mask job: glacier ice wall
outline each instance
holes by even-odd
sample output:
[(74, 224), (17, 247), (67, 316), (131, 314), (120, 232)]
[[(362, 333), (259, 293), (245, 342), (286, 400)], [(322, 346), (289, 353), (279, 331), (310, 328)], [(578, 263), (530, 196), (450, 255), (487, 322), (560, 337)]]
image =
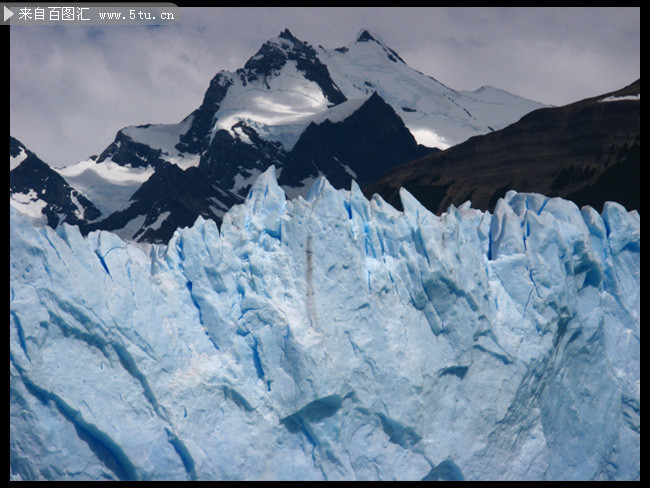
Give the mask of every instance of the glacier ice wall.
[(212, 221), (198, 220), (192, 228), (178, 230), (167, 246), (136, 247), (105, 231), (82, 237), (75, 226), (39, 227), (18, 212), (11, 210), (10, 259), (10, 458), (12, 479), (359, 479), (640, 479), (640, 216), (612, 202), (605, 205), (602, 214), (561, 199), (509, 192), (492, 214), (461, 206), (436, 217), (403, 190), (404, 214), (376, 197), (368, 201), (354, 183), (350, 191), (336, 191), (324, 179), (316, 183), (306, 199), (286, 200), (271, 168), (258, 179), (245, 203), (227, 212), (220, 232)]

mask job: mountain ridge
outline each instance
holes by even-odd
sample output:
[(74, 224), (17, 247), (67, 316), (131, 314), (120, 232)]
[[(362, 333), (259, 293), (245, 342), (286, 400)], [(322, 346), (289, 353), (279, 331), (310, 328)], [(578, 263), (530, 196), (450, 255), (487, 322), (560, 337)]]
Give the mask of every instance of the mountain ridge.
[[(254, 178), (272, 165), (277, 168), (279, 178), (288, 194), (305, 196), (315, 178), (324, 174), (337, 188), (348, 187), (353, 177), (365, 186), (389, 168), (436, 150), (435, 144), (445, 145), (457, 138), (502, 126), (514, 116), (541, 105), (501, 91), (495, 99), (478, 94), (457, 92), (409, 67), (397, 53), (364, 29), (345, 49), (326, 50), (301, 41), (287, 29), (268, 41), (235, 72), (219, 71), (212, 79), (199, 107), (177, 124), (148, 124), (126, 127), (117, 132), (115, 140), (94, 158), (56, 171), (102, 210), (102, 216), (83, 228), (120, 230), (117, 223), (135, 225), (136, 218), (150, 224), (158, 221), (162, 208), (175, 209), (183, 215), (188, 208), (194, 209), (194, 217), (215, 218), (218, 224), (223, 211), (246, 196)], [(171, 174), (165, 163), (175, 164), (183, 170), (198, 168), (187, 174), (176, 172), (190, 191), (189, 183), (200, 173), (210, 180), (212, 187), (199, 185), (200, 192), (216, 202), (217, 212), (210, 210), (209, 204), (184, 207), (171, 202), (163, 203), (157, 184), (143, 185), (158, 171)], [(133, 234), (159, 242), (172, 236), (166, 224), (155, 237), (142, 227)], [(143, 201), (150, 201), (154, 207), (145, 211)], [(357, 135), (356, 141), (346, 133), (350, 131)], [(133, 216), (134, 208), (140, 208), (138, 216)], [(179, 217), (178, 222), (185, 222), (187, 217)]]
[(77, 190), (68, 184), (64, 178), (16, 139), (10, 136), (10, 205), (37, 218), (44, 218), (47, 224), (54, 228), (63, 223), (76, 225), (99, 218), (100, 212), (93, 203)]
[(389, 202), (399, 207), (398, 192), (401, 187), (407, 188), (428, 208), (436, 213), (444, 212), (450, 204), (458, 206), (467, 200), (480, 209), (493, 210), (497, 200), (509, 190), (541, 193), (550, 197), (559, 196), (574, 200), (579, 206), (588, 205), (601, 209), (605, 201), (616, 201), (631, 209), (640, 210), (640, 79), (624, 88), (559, 107), (542, 108), (524, 115), (519, 121), (499, 131), (474, 137), (454, 147), (393, 168), (363, 191), (368, 195), (378, 193)]

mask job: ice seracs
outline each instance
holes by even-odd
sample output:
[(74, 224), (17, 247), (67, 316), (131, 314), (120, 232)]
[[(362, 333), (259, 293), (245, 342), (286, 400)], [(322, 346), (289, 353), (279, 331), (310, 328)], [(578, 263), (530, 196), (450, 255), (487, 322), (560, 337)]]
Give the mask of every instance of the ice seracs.
[(254, 182), (246, 199), (225, 213), (220, 230), (213, 221), (200, 218), (190, 227), (176, 230), (168, 245), (152, 245), (146, 251), (103, 230), (83, 237), (74, 226), (36, 226), (20, 212), (11, 209), (10, 272), (10, 462), (12, 479), (341, 480), (500, 479), (640, 479), (640, 215), (610, 202), (601, 214), (560, 199), (509, 191), (492, 214), (463, 205), (436, 217), (404, 190), (402, 214), (377, 197), (367, 201), (356, 184), (339, 191), (320, 177), (306, 196), (287, 201), (271, 167)]

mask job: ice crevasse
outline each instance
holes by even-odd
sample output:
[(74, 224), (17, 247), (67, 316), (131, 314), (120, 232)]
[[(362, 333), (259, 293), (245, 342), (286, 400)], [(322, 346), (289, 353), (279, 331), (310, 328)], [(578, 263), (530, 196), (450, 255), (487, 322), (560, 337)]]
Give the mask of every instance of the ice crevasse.
[(436, 217), (402, 189), (403, 213), (376, 196), (368, 201), (354, 182), (350, 191), (336, 190), (324, 179), (317, 180), (306, 199), (286, 200), (271, 168), (258, 178), (245, 202), (226, 213), (221, 229), (200, 217), (192, 227), (178, 230), (167, 245), (137, 246), (103, 230), (82, 237), (77, 228), (65, 224), (54, 231), (11, 209), (10, 260), (10, 463), (12, 479), (161, 479), (236, 480), (640, 479), (640, 215), (608, 202), (601, 212), (560, 199), (509, 191), (491, 214), (463, 205)]

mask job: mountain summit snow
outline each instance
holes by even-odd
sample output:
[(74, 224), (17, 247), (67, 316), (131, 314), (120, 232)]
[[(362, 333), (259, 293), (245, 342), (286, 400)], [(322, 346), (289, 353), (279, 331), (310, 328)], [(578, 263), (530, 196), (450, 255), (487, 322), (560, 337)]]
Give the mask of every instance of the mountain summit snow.
[(40, 227), (12, 208), (10, 250), (10, 464), (12, 480), (438, 480), (620, 480), (640, 478), (640, 215), (608, 202), (601, 213), (558, 198), (508, 192), (492, 214), (462, 205), (436, 217), (406, 191), (401, 191), (403, 214), (376, 196), (367, 201), (356, 182), (347, 190), (335, 190), (323, 177), (315, 181), (305, 198), (287, 200), (272, 167), (256, 179), (245, 200), (225, 213), (221, 228), (200, 217), (191, 228), (177, 230), (167, 245), (151, 245), (147, 251), (108, 232), (92, 232), (83, 238), (76, 226)]
[[(285, 29), (275, 38), (268, 40), (238, 71), (219, 71), (212, 79), (200, 106), (178, 124), (128, 126), (118, 131), (114, 141), (97, 156), (58, 171), (72, 187), (84, 195), (101, 211), (101, 216), (81, 226), (84, 233), (96, 229), (114, 230), (124, 237), (151, 242), (167, 242), (177, 227), (188, 225), (199, 216), (220, 222), (226, 210), (244, 199), (254, 179), (273, 165), (277, 170), (278, 181), (289, 197), (305, 196), (314, 181), (323, 175), (337, 188), (348, 188), (353, 179), (365, 187), (389, 169), (474, 136), (498, 129), (543, 105), (499, 90), (456, 91), (409, 67), (395, 51), (363, 29), (352, 44), (331, 50), (309, 45)], [(184, 205), (185, 195), (161, 191), (160, 177), (149, 182), (155, 172), (173, 173), (181, 188), (192, 188), (201, 180), (198, 191), (204, 203)], [(175, 165), (183, 171), (169, 170), (168, 164)]]
[[(290, 150), (306, 126), (316, 117), (322, 118), (329, 109), (346, 101), (365, 99), (375, 91), (396, 111), (419, 142), (429, 147), (445, 148), (463, 141), (469, 137), (501, 128), (542, 105), (499, 90), (484, 87), (474, 92), (456, 91), (409, 67), (396, 52), (379, 41), (366, 30), (361, 32), (353, 44), (328, 51), (320, 45), (316, 48), (298, 39), (286, 28), (279, 36), (268, 41), (237, 72), (221, 71), (212, 79), (201, 106), (179, 125), (141, 127), (146, 130), (127, 129), (133, 142), (162, 151), (161, 156), (176, 157), (202, 153), (219, 129), (229, 131), (233, 137), (244, 137), (240, 123), (250, 127), (263, 139), (279, 143), (286, 150)], [(154, 137), (147, 137), (168, 129), (168, 144), (152, 144)], [(134, 150), (132, 165), (148, 160), (144, 154)], [(100, 157), (100, 161), (113, 156), (115, 150), (109, 150)], [(126, 149), (117, 157), (126, 163)], [(156, 164), (154, 154), (149, 164)]]

